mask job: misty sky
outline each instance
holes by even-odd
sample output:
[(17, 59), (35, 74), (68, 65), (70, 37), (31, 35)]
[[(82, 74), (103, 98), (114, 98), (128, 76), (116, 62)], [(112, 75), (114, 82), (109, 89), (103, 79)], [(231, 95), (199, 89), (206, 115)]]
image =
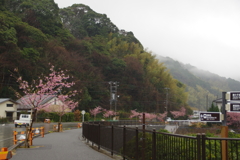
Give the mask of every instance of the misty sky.
[(200, 69), (207, 70), (220, 76), (228, 78), (232, 78), (240, 81), (240, 0), (154, 0), (82, 0), (53, 0), (58, 4), (59, 8), (69, 7), (73, 4), (83, 4), (87, 5), (97, 13), (106, 14), (109, 19), (120, 29), (133, 32), (135, 36), (143, 45), (146, 49), (154, 54), (157, 54), (177, 60), (185, 64), (190, 64)]

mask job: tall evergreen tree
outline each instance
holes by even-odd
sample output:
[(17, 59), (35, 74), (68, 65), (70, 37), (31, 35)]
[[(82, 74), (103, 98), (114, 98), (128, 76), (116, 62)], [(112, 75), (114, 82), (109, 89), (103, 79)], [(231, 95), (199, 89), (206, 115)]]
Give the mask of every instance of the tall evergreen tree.
[(218, 106), (216, 106), (212, 103), (211, 107), (206, 111), (211, 112), (219, 112), (219, 110)]

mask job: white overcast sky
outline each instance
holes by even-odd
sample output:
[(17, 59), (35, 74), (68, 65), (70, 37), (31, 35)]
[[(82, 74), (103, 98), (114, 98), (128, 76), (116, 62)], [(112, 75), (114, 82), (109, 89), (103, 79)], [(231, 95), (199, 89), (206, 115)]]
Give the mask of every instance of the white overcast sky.
[(154, 54), (172, 58), (186, 64), (190, 64), (200, 69), (209, 71), (223, 77), (229, 78), (229, 77), (240, 81), (240, 0), (53, 0), (58, 4), (59, 8), (69, 7), (73, 4), (85, 4), (98, 13), (104, 14), (120, 29), (133, 32), (135, 36), (142, 44), (146, 48)]

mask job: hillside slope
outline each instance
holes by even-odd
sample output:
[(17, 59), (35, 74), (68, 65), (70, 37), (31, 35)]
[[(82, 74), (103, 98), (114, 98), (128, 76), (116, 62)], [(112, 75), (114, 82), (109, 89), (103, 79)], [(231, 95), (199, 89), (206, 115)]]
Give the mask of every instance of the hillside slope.
[(237, 81), (229, 78), (228, 79), (207, 71), (201, 70), (189, 64), (184, 64), (180, 62), (176, 61), (171, 58), (158, 55), (158, 56), (155, 57), (166, 66), (169, 70), (173, 77), (183, 83), (187, 86), (186, 88), (189, 93), (188, 104), (192, 107), (197, 108), (201, 110), (205, 110), (211, 106), (212, 101), (218, 98), (221, 98), (221, 95), (223, 91), (239, 91), (240, 89), (240, 82)]
[[(183, 106), (190, 112), (187, 102), (187, 93), (183, 84), (177, 80), (173, 78), (164, 65), (158, 62), (156, 58), (150, 53), (144, 50), (145, 49), (133, 33), (118, 29), (105, 14), (99, 14), (94, 11), (88, 6), (81, 4), (76, 4), (60, 10), (53, 0), (30, 1), (28, 0), (2, 0), (0, 7), (0, 74), (1, 78), (0, 89), (0, 97), (16, 99), (11, 88), (18, 90), (18, 85), (15, 78), (11, 75), (14, 71), (16, 67), (22, 78), (30, 83), (34, 79), (39, 79), (39, 76), (49, 74), (50, 64), (55, 66), (55, 68), (65, 70), (72, 80), (76, 83), (73, 89), (79, 92), (77, 99), (79, 103), (78, 109), (87, 111), (98, 106), (108, 109), (113, 109), (113, 105), (119, 111), (128, 112), (133, 109), (137, 109), (139, 111), (163, 113), (166, 109), (166, 99), (168, 102), (168, 111), (177, 110)], [(112, 95), (110, 85), (113, 82), (118, 82), (117, 93), (120, 97), (111, 104), (110, 97)], [(168, 93), (168, 99), (165, 98)]]

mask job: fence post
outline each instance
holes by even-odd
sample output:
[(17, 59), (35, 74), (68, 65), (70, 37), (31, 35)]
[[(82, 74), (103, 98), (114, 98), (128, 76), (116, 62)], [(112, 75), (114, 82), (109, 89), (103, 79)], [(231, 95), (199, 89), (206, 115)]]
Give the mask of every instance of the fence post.
[(126, 127), (124, 124), (123, 131), (123, 160), (125, 160), (126, 148)]
[(53, 125), (53, 131), (56, 131), (56, 125)]
[(86, 126), (85, 128), (84, 124), (82, 124), (82, 138), (85, 138)]
[[(222, 146), (221, 144), (222, 148), (221, 149), (222, 156), (222, 160), (224, 160), (228, 159), (228, 151), (227, 140), (222, 140), (221, 142)], [(227, 138), (228, 136), (228, 126), (220, 126), (222, 127), (221, 130), (221, 137), (223, 138)]]
[(41, 127), (40, 130), (41, 132), (41, 136), (44, 137), (44, 127)]
[(145, 113), (143, 113), (143, 117), (142, 124), (143, 122), (142, 126), (143, 132), (142, 145), (142, 160), (145, 160)]
[(62, 132), (62, 124), (60, 124), (60, 132)]
[(100, 129), (101, 126), (99, 122), (98, 127), (98, 138), (99, 136), (98, 141), (98, 150), (100, 150), (101, 136), (101, 127)]
[(201, 135), (202, 141), (202, 160), (206, 160), (206, 137), (205, 133), (202, 133), (202, 137)]
[(112, 124), (111, 129), (111, 154), (113, 157), (113, 153), (114, 139), (114, 128)]
[(90, 124), (88, 122), (87, 133), (86, 134), (87, 138), (86, 136), (87, 140), (87, 143), (89, 143), (89, 135), (92, 133), (89, 133), (90, 128)]
[(13, 131), (14, 139), (13, 138), (14, 144), (14, 145), (17, 144), (17, 132), (15, 131)]
[(152, 159), (155, 160), (156, 160), (156, 131), (154, 127), (152, 135)]
[(136, 152), (135, 150), (136, 154), (135, 157), (136, 155), (136, 160), (140, 159), (139, 158), (139, 157), (138, 154), (139, 156), (138, 149), (139, 143), (139, 139), (138, 134), (139, 136), (138, 131), (139, 133), (138, 128), (137, 126), (136, 129)]
[(197, 140), (197, 159), (200, 160), (201, 160), (201, 147), (202, 149), (201, 144), (201, 134), (199, 133), (197, 133), (197, 138), (196, 136)]

